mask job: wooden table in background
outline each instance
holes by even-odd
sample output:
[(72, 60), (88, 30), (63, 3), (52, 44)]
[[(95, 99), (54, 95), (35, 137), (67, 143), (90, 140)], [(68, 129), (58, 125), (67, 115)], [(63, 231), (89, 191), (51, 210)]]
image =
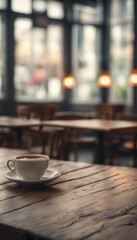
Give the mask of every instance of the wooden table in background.
[(57, 120), (47, 121), (43, 121), (43, 125), (48, 126), (59, 127), (63, 127), (67, 129), (80, 129), (92, 131), (92, 135), (93, 133), (94, 132), (97, 137), (97, 141), (98, 145), (97, 155), (95, 161), (95, 163), (104, 164), (105, 157), (104, 154), (104, 138), (107, 133), (116, 134), (137, 134), (137, 122), (126, 121), (116, 120), (110, 120), (92, 119), (90, 120), (84, 119), (81, 120)]
[(131, 168), (116, 167), (100, 165), (90, 165), (85, 163), (50, 160), (50, 167), (61, 172), (62, 174), (59, 178), (41, 188), (24, 188), (13, 182), (8, 181), (5, 177), (5, 175), (8, 171), (6, 165), (6, 161), (13, 156), (20, 154), (19, 150), (0, 149), (0, 239), (3, 240), (40, 240), (44, 239), (61, 240), (80, 240), (84, 239), (89, 240), (104, 240), (108, 239), (115, 240), (137, 240), (137, 169)]
[(40, 120), (32, 119), (28, 119), (16, 117), (2, 116), (0, 116), (0, 127), (3, 131), (6, 128), (14, 131), (16, 139), (15, 137), (15, 140), (14, 147), (18, 147), (17, 148), (21, 147), (21, 138), (22, 132), (23, 130), (28, 128), (31, 127), (41, 126), (41, 122)]

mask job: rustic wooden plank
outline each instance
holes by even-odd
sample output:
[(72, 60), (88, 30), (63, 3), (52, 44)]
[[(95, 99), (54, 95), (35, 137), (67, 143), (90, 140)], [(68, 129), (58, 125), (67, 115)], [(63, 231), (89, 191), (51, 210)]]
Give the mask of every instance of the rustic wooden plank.
[[(129, 203), (125, 205), (125, 209), (121, 208), (123, 205), (123, 201), (127, 195), (125, 192), (123, 196), (121, 202), (115, 198), (113, 204), (108, 198), (108, 194), (105, 194), (105, 199), (99, 198), (99, 204), (96, 199), (96, 201), (94, 204), (89, 201), (88, 202), (84, 201), (85, 206), (81, 208), (79, 205), (80, 201), (79, 202), (80, 196), (78, 195), (75, 199), (73, 191), (72, 197), (74, 198), (70, 199), (67, 195), (65, 199), (65, 204), (60, 201), (60, 206), (58, 201), (56, 198), (50, 199), (46, 202), (41, 202), (41, 207), (39, 210), (39, 204), (32, 205), (30, 209), (24, 209), (19, 210), (19, 214), (17, 214), (15, 219), (15, 213), (12, 220), (16, 221), (16, 226), (21, 227), (20, 223), (26, 214), (27, 223), (26, 220), (26, 230), (30, 222), (33, 232), (40, 232), (43, 236), (48, 234), (50, 238), (50, 235), (54, 239), (69, 239), (80, 239), (81, 236), (85, 236), (93, 235), (100, 230), (104, 229), (104, 221), (109, 219), (108, 223), (110, 224), (110, 218), (113, 222), (119, 217), (124, 216), (131, 209), (136, 206), (130, 206), (130, 208), (126, 208)], [(137, 207), (137, 202), (135, 198), (134, 200)], [(83, 206), (83, 198), (81, 203)], [(93, 226), (92, 229), (88, 226)], [(91, 200), (92, 194), (89, 200)], [(41, 217), (37, 217), (39, 214)], [(23, 226), (25, 224), (23, 221)], [(61, 232), (63, 228), (63, 233)]]
[[(73, 171), (69, 172), (67, 168), (68, 173), (63, 173), (61, 177), (60, 178), (55, 180), (48, 184), (48, 186), (52, 186), (56, 184), (56, 185), (62, 183), (62, 182), (66, 182), (66, 185), (64, 185), (67, 189), (67, 184), (70, 189), (70, 185), (72, 185), (72, 188), (74, 184), (71, 184), (72, 181), (74, 180), (78, 180), (78, 184), (81, 184), (81, 180), (83, 185), (83, 179), (86, 175), (86, 179), (89, 175), (89, 177), (98, 173), (103, 172), (109, 168), (110, 167), (105, 166), (103, 169), (101, 166), (90, 166), (90, 168), (88, 164), (88, 168), (82, 168), (74, 169)], [(1, 192), (1, 198), (2, 196), (2, 190), (4, 191), (5, 189), (8, 193), (8, 198), (10, 191), (14, 195), (16, 194), (18, 188), (18, 195), (20, 190), (21, 193), (22, 191), (22, 187), (15, 188), (18, 185), (8, 181), (7, 183), (6, 181), (6, 185), (2, 186), (0, 186)], [(86, 181), (91, 181), (91, 178), (88, 178), (90, 179)], [(28, 191), (25, 188), (24, 192)], [(4, 194), (4, 198), (6, 196), (5, 192)], [(64, 179), (64, 174), (66, 174), (65, 177)], [(82, 164), (79, 165), (82, 166)], [(92, 179), (93, 181), (93, 176)], [(101, 171), (100, 169), (101, 167)], [(68, 181), (69, 183), (67, 183)], [(84, 165), (85, 167), (85, 164)], [(16, 192), (15, 190), (16, 189)], [(15, 191), (15, 194), (14, 193)]]
[[(118, 197), (116, 189), (122, 186), (118, 184), (117, 187), (111, 185), (111, 187), (109, 190), (108, 184), (113, 181), (114, 181), (116, 185), (116, 181), (127, 180), (129, 170), (125, 175), (123, 169), (120, 169), (121, 175), (114, 174), (117, 168), (109, 168), (114, 170), (112, 172), (109, 176), (113, 175), (112, 179), (105, 174), (107, 177), (100, 181), (95, 178), (96, 182), (90, 182), (96, 186), (101, 183), (105, 186), (105, 191), (100, 191), (93, 194), (94, 189), (92, 189), (91, 185), (86, 185), (84, 184), (73, 190), (68, 192), (65, 185), (66, 192), (65, 195), (61, 193), (61, 195), (53, 196), (45, 201), (41, 201), (41, 207), (39, 210), (39, 202), (28, 206), (23, 209), (19, 209), (16, 213), (16, 218), (14, 212), (8, 214), (8, 218), (9, 222), (14, 219), (19, 229), (22, 221), (26, 231), (28, 227), (28, 223), (25, 226), (26, 219), (29, 221), (34, 233), (40, 232), (42, 236), (46, 235), (55, 239), (80, 239), (82, 236), (86, 238), (89, 236), (93, 236), (98, 232), (103, 231), (105, 218), (113, 220), (119, 216), (125, 215), (129, 206), (130, 201), (126, 203), (123, 210), (123, 203), (127, 194), (131, 197), (127, 200), (131, 200), (132, 205), (130, 208), (136, 207), (137, 203), (135, 196), (136, 192), (136, 189), (133, 190), (127, 189), (127, 191), (123, 191), (120, 198)], [(136, 176), (136, 171), (131, 171), (132, 173), (128, 180), (133, 180)], [(4, 218), (7, 224), (7, 213), (1, 217)], [(75, 187), (78, 184), (75, 182)], [(92, 229), (88, 226), (93, 226)], [(77, 179), (78, 182), (81, 179)], [(41, 216), (39, 220), (39, 215)], [(104, 173), (101, 174), (104, 176)], [(121, 208), (123, 211), (121, 212)], [(29, 228), (30, 231), (30, 225)]]
[[(92, 237), (93, 240), (97, 240), (101, 235), (101, 238), (102, 240), (109, 239), (111, 235), (111, 239), (113, 240), (117, 239), (118, 240), (122, 239), (126, 240), (131, 239), (136, 239), (137, 233), (137, 207), (136, 207), (132, 209), (128, 211), (128, 210), (123, 213), (123, 215), (118, 215), (110, 221), (109, 219), (105, 221), (104, 222), (104, 227), (101, 232), (99, 232), (95, 234)], [(91, 236), (90, 236), (86, 238), (87, 240), (91, 239)]]
[(0, 116), (0, 127), (5, 128), (12, 128), (10, 129), (16, 128), (14, 129), (19, 128), (23, 128), (21, 129), (25, 128), (37, 126), (41, 126), (41, 121), (36, 119), (28, 119), (16, 117), (2, 116)]
[[(4, 232), (4, 236), (9, 237), (1, 240), (16, 239), (19, 233), (23, 237), (25, 235), (42, 237), (45, 239), (53, 239), (74, 240), (85, 239), (100, 240), (113, 239), (111, 240), (131, 239), (136, 240), (137, 232), (137, 169), (129, 168), (104, 166), (100, 165), (91, 165), (83, 163), (78, 163), (50, 160), (50, 167), (54, 168), (62, 172), (62, 176), (42, 188), (33, 189), (31, 188), (24, 188), (6, 180), (0, 182), (0, 230), (8, 229), (8, 231)], [(7, 170), (5, 161), (9, 155), (9, 151), (7, 156), (3, 151), (0, 156), (4, 158), (0, 158), (1, 174), (4, 178)]]
[[(20, 187), (18, 184), (8, 181), (5, 177), (6, 171), (7, 173), (7, 168), (4, 166), (2, 170), (3, 175), (1, 176), (0, 181), (1, 185), (0, 186), (1, 193), (0, 197), (0, 201), (5, 201), (6, 207), (8, 204), (8, 210), (6, 211), (10, 211), (9, 209), (11, 208), (11, 210), (14, 208), (14, 204), (13, 204), (15, 196), (16, 198), (18, 197), (22, 198), (22, 195), (27, 194), (31, 192), (30, 189)], [(50, 163), (51, 161), (50, 168), (55, 166), (56, 170), (58, 167), (61, 168), (62, 174), (63, 176), (63, 174), (71, 172), (76, 171), (79, 169), (87, 168), (88, 165), (89, 167), (89, 164), (82, 163), (76, 164), (77, 163), (72, 164), (71, 161), (69, 164), (65, 163), (63, 162), (65, 161), (56, 162), (58, 161), (51, 160)], [(47, 186), (45, 186), (46, 194), (46, 196), (54, 194), (54, 190), (53, 193), (47, 191)], [(37, 198), (34, 198), (32, 202), (36, 202), (40, 199), (41, 195)], [(23, 208), (23, 202), (19, 200), (19, 205), (20, 203)], [(42, 196), (43, 197), (45, 197), (45, 191)], [(62, 166), (66, 165), (67, 164), (67, 167), (62, 167)], [(1, 208), (2, 211), (2, 209), (4, 210), (6, 208)], [(21, 206), (16, 205), (18, 206), (17, 208)], [(6, 200), (7, 198), (7, 202)], [(3, 205), (3, 202), (2, 203)], [(25, 204), (26, 206), (26, 203)]]
[(93, 166), (92, 164), (81, 162), (75, 162), (55, 160), (50, 159), (49, 164), (49, 168), (53, 168), (61, 172), (62, 176), (65, 172), (65, 174), (70, 172), (74, 172), (73, 171), (81, 169), (86, 168)]
[[(77, 172), (77, 175), (73, 173), (68, 173), (64, 176), (65, 175), (62, 176), (58, 179), (48, 184), (48, 185), (41, 189), (35, 189), (35, 192), (33, 189), (29, 189), (23, 188), (19, 186), (17, 188), (17, 184), (12, 183), (8, 185), (8, 187), (1, 188), (1, 202), (4, 198), (5, 199), (4, 204), (2, 202), (2, 206), (8, 206), (8, 211), (12, 210), (14, 207), (13, 203), (16, 197), (16, 202), (20, 205), (16, 208), (23, 206), (24, 202), (24, 198), (28, 199), (28, 196), (32, 194), (33, 197), (31, 203), (39, 201), (40, 198), (50, 197), (56, 195), (65, 194), (67, 190), (67, 192), (77, 188), (81, 188), (85, 186), (86, 186), (88, 191), (89, 191), (88, 186), (92, 185), (92, 192), (96, 192), (103, 191), (102, 186), (102, 181), (104, 187), (104, 180), (106, 181), (107, 185), (106, 190), (110, 188), (108, 187), (114, 188), (118, 185), (119, 186), (121, 185), (124, 190), (124, 188), (121, 184), (126, 183), (126, 180), (121, 178), (124, 178), (124, 175), (120, 176), (117, 181), (117, 176), (118, 178), (119, 174), (112, 171), (112, 175), (107, 176), (108, 174), (109, 167), (105, 167), (104, 170), (105, 171), (96, 170), (96, 166), (91, 168), (81, 169)], [(26, 196), (23, 196), (23, 201), (21, 200), (22, 198), (22, 194)], [(2, 207), (1, 206), (1, 211), (4, 211)], [(54, 188), (46, 188), (49, 187), (51, 186)], [(25, 205), (27, 205), (27, 203), (25, 200)], [(115, 179), (115, 185), (113, 182)], [(62, 186), (62, 182), (63, 184), (63, 189)], [(112, 178), (112, 183), (111, 181)], [(98, 185), (96, 184), (99, 183)]]
[(126, 131), (131, 132), (129, 131), (133, 132), (134, 129), (134, 133), (137, 132), (137, 123), (132, 121), (131, 123), (131, 121), (113, 120), (95, 119), (83, 119), (81, 120), (58, 120), (44, 121), (41, 123), (45, 126), (63, 127), (70, 128), (80, 129), (91, 130), (98, 132), (116, 132), (114, 131), (120, 132), (118, 131), (122, 132), (124, 129), (125, 133)]

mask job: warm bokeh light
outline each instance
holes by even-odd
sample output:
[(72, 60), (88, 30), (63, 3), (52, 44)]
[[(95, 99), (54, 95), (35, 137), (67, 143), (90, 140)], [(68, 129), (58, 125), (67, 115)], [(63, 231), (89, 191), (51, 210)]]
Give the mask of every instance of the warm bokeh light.
[(105, 88), (110, 87), (111, 87), (112, 83), (112, 79), (108, 72), (102, 72), (98, 79), (98, 86), (101, 87), (105, 87), (103, 88), (107, 87)]
[(66, 88), (70, 89), (74, 87), (75, 87), (76, 82), (74, 76), (71, 74), (67, 75), (66, 75), (63, 80), (63, 87)]
[(130, 84), (133, 86), (137, 86), (137, 69), (134, 69), (131, 74), (129, 80)]

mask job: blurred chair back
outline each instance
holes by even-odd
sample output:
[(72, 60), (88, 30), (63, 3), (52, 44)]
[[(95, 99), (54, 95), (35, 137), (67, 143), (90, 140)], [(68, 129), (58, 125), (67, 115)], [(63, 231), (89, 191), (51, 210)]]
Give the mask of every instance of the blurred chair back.
[(126, 113), (128, 114), (124, 113), (122, 114), (117, 114), (116, 119), (120, 120), (131, 121), (137, 121), (137, 114), (130, 114)]
[[(84, 146), (90, 146), (90, 147), (94, 145), (95, 144), (95, 140), (94, 137), (89, 136), (89, 131), (77, 129), (67, 129), (67, 130), (64, 141), (64, 145), (63, 149), (65, 149), (65, 159), (68, 159), (69, 154), (72, 150), (74, 153), (74, 160), (77, 161), (77, 151), (79, 147)], [(91, 114), (80, 112), (74, 112), (68, 111), (70, 112), (56, 112), (54, 115), (54, 119), (59, 120), (70, 120), (91, 119)]]
[[(129, 154), (133, 155), (133, 167), (137, 167), (137, 161), (136, 157), (137, 151), (137, 136), (135, 131), (135, 134), (128, 134), (121, 136), (121, 144), (119, 146), (119, 152), (121, 153), (125, 153), (126, 155)], [(117, 117), (118, 120), (128, 121), (132, 121), (136, 122), (137, 120), (137, 114), (127, 113), (123, 113), (125, 114), (118, 114)]]
[[(29, 119), (36, 118), (34, 119), (45, 120), (51, 120), (53, 117), (54, 112), (58, 109), (59, 105), (57, 104), (33, 104), (25, 105), (19, 104), (17, 105), (16, 106), (16, 110), (17, 116), (22, 117)], [(26, 130), (27, 140), (27, 146), (30, 151), (33, 145), (37, 146), (41, 145), (42, 147), (41, 153), (45, 153), (45, 148), (48, 144), (52, 135), (56, 130), (52, 129), (54, 128), (46, 127), (31, 127)]]
[(29, 105), (16, 105), (16, 111), (17, 115), (21, 117), (25, 117), (29, 119), (32, 118), (36, 118), (40, 120), (49, 120), (53, 118), (54, 112), (58, 109), (58, 105), (56, 104), (33, 104)]
[(87, 119), (91, 119), (91, 115), (87, 113), (79, 112), (65, 111), (67, 112), (58, 112), (54, 113), (54, 119), (59, 120), (74, 120)]
[(97, 114), (97, 118), (101, 119), (105, 119), (112, 120), (116, 119), (116, 114), (118, 113), (122, 113), (124, 110), (124, 105), (120, 105), (108, 104), (100, 104), (98, 105), (94, 105), (93, 107)]

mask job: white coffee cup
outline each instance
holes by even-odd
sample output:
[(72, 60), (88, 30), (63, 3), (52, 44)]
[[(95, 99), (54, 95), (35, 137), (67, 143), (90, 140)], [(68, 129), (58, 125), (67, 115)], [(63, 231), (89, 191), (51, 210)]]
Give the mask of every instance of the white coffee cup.
[(47, 170), (49, 161), (49, 157), (45, 155), (36, 155), (31, 154), (27, 155), (24, 155), (18, 156), (14, 159), (10, 160), (8, 160), (7, 165), (10, 170), (15, 173), (22, 178), (28, 180), (37, 180), (41, 178)]

